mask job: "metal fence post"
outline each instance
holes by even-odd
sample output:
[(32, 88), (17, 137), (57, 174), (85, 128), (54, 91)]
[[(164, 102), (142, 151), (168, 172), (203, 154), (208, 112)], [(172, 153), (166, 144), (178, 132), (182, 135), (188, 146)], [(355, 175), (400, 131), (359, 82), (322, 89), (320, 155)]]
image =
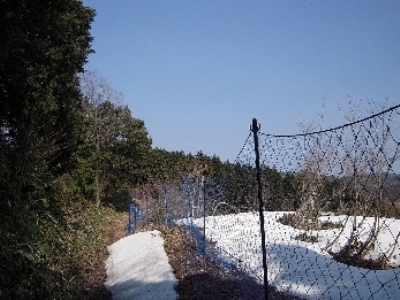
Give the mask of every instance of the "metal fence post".
[(191, 222), (192, 216), (192, 212), (191, 193), (191, 184), (188, 172), (189, 171), (185, 170), (184, 169), (183, 176), (184, 194), (186, 199), (185, 199), (187, 203), (187, 217), (189, 222)]
[(257, 194), (259, 205), (259, 213), (260, 223), (261, 239), (263, 260), (264, 280), (264, 285), (265, 299), (268, 300), (268, 276), (266, 258), (266, 244), (265, 240), (264, 217), (264, 204), (262, 196), (261, 170), (260, 167), (258, 132), (261, 127), (257, 122), (257, 118), (253, 118), (252, 122), (252, 126), (250, 128), (253, 133), (254, 139), (255, 160), (256, 168), (258, 189), (257, 190)]
[(165, 204), (164, 202), (165, 206), (165, 223), (167, 226), (168, 222), (168, 206), (167, 191), (167, 186), (164, 181), (164, 198)]
[(204, 254), (206, 254), (206, 197), (207, 193), (206, 189), (207, 179), (207, 173), (205, 170), (203, 173), (202, 181), (203, 187), (202, 191), (203, 189), (203, 229), (204, 247)]
[(129, 205), (129, 217), (128, 230), (129, 234), (133, 234), (135, 233), (136, 221), (137, 218), (136, 213), (136, 204), (132, 202), (130, 202)]

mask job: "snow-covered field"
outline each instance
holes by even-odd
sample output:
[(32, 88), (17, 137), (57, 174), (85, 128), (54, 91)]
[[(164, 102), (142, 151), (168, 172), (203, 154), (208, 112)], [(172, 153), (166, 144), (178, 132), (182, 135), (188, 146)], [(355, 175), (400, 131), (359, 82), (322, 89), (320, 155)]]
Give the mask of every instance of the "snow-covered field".
[[(344, 224), (344, 229), (321, 230), (307, 233), (317, 237), (318, 241), (313, 243), (293, 239), (298, 235), (305, 232), (282, 224), (276, 220), (285, 213), (281, 212), (265, 212), (265, 223), (268, 277), (269, 283), (281, 291), (307, 299), (400, 299), (400, 268), (394, 268), (387, 270), (372, 270), (359, 268), (336, 262), (324, 249), (327, 244), (335, 240), (332, 249), (336, 252), (344, 245), (350, 234), (352, 223), (351, 217), (341, 216), (329, 216), (321, 217), (321, 221), (327, 221)], [(206, 238), (215, 243), (214, 247), (218, 248), (223, 258), (246, 269), (254, 277), (263, 278), (262, 257), (260, 243), (260, 228), (257, 214), (244, 213), (235, 215), (206, 217)], [(380, 219), (380, 230), (375, 248), (371, 252), (372, 259), (393, 250), (390, 263), (394, 266), (400, 266), (400, 245), (394, 242), (399, 239), (400, 220), (390, 219)], [(357, 220), (357, 235), (361, 241), (366, 237), (373, 223), (373, 218), (359, 218)], [(190, 221), (199, 231), (203, 231), (203, 219), (195, 219)]]

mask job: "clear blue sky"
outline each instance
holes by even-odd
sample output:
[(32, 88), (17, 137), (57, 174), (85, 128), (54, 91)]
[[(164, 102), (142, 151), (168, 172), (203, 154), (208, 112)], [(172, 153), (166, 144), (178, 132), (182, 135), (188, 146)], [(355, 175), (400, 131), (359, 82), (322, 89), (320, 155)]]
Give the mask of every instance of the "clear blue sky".
[[(385, 98), (397, 105), (400, 101), (400, 1), (350, 0), (278, 0), (274, 1), (232, 0), (209, 0), (199, 1), (177, 0), (83, 0), (84, 5), (94, 8), (97, 12), (92, 28), (94, 54), (90, 55), (86, 68), (96, 70), (116, 89), (124, 94), (124, 103), (130, 107), (133, 116), (144, 120), (155, 147), (194, 153), (200, 150), (209, 155), (217, 154), (222, 160), (234, 160), (247, 136), (252, 118), (257, 117), (263, 132), (274, 134), (292, 134), (300, 132), (299, 122), (310, 123), (322, 109), (322, 101), (326, 101), (324, 129), (346, 123), (338, 109), (338, 105), (345, 105), (349, 95), (356, 100), (383, 102)], [(360, 110), (360, 116), (368, 116), (367, 112)]]

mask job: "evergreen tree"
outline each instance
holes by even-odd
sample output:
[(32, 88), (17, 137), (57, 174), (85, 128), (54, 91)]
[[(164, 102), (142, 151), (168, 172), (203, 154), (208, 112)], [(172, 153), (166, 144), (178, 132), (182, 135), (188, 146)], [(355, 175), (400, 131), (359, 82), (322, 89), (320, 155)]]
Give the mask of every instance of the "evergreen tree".
[(0, 276), (0, 298), (16, 299), (21, 298), (57, 298), (67, 286), (63, 272), (64, 265), (59, 265), (54, 258), (59, 250), (60, 233), (56, 226), (61, 220), (62, 204), (57, 202), (57, 182), (61, 175), (75, 168), (73, 156), (79, 145), (82, 121), (80, 92), (77, 87), (78, 82), (77, 73), (81, 71), (90, 50), (91, 37), (89, 33), (90, 25), (94, 16), (94, 11), (83, 6), (79, 0), (55, 0), (51, 1), (33, 0), (1, 0), (0, 5), (1, 40), (0, 47), (0, 190), (0, 218), (2, 222), (0, 229), (0, 252), (2, 256), (2, 268)]

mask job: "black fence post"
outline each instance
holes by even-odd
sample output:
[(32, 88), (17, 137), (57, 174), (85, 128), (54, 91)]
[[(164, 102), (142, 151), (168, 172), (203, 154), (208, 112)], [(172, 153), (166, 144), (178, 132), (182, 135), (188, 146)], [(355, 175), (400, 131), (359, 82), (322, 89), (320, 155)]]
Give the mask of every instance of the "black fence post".
[(261, 170), (260, 167), (258, 132), (261, 127), (257, 122), (257, 118), (253, 118), (252, 122), (252, 126), (250, 128), (253, 133), (254, 139), (255, 160), (256, 168), (258, 189), (257, 190), (257, 194), (259, 205), (259, 213), (260, 223), (261, 239), (263, 260), (264, 280), (264, 285), (265, 299), (268, 300), (268, 277), (266, 257), (266, 244), (265, 240), (264, 215), (264, 204), (262, 196)]

